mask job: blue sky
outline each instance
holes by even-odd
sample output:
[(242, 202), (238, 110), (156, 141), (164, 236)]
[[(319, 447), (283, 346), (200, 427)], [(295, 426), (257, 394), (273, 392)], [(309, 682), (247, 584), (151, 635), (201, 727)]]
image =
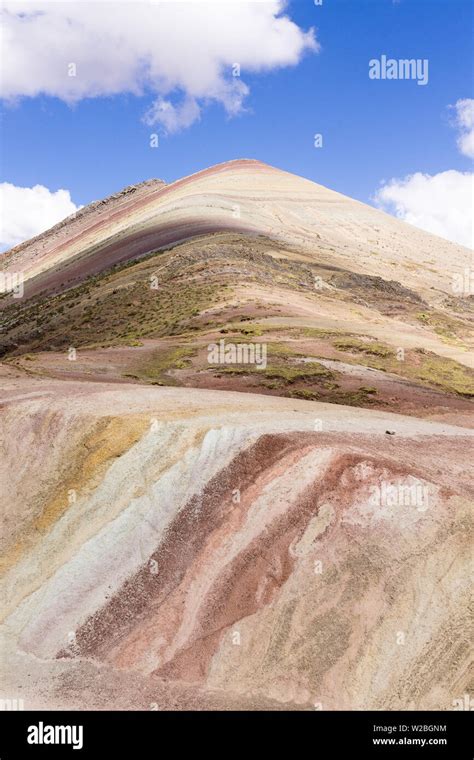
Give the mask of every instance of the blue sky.
[[(200, 118), (186, 128), (168, 134), (161, 124), (149, 125), (142, 120), (156, 94), (147, 90), (139, 96), (128, 93), (83, 98), (74, 104), (41, 92), (30, 97), (15, 96), (3, 104), (2, 115), (2, 181), (28, 189), (40, 183), (52, 192), (65, 187), (75, 204), (84, 204), (145, 179), (156, 176), (168, 182), (221, 161), (249, 156), (301, 175), (368, 203), (382, 182), (420, 172), (432, 175), (447, 171), (468, 172), (471, 160), (456, 145), (455, 111), (447, 107), (472, 96), (472, 2), (466, 0), (326, 0), (318, 7), (310, 0), (292, 0), (284, 11), (303, 32), (313, 27), (321, 50), (303, 50), (296, 65), (283, 65), (252, 73), (242, 65), (241, 79), (249, 89), (236, 116), (230, 116), (218, 100), (201, 101)], [(384, 54), (393, 58), (429, 59), (429, 83), (422, 87), (415, 81), (373, 81), (368, 78), (368, 61)], [(313, 134), (323, 134), (323, 148), (314, 148)], [(159, 148), (150, 148), (151, 133), (159, 134)], [(171, 90), (170, 99), (181, 96)]]

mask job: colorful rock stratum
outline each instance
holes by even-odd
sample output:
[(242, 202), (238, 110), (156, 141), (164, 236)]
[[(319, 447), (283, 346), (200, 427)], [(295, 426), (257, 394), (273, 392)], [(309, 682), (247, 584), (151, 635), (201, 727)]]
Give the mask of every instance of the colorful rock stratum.
[(2, 528), (2, 698), (22, 697), (26, 709), (229, 710), (451, 709), (469, 691), (469, 625), (470, 515), (474, 489), (468, 466), (473, 440), (473, 295), (464, 287), (470, 252), (321, 186), (253, 160), (239, 160), (220, 165), (170, 184), (153, 179), (89, 206), (47, 232), (7, 252), (0, 260), (2, 280), (22, 286), (0, 296), (1, 345), (0, 380)]

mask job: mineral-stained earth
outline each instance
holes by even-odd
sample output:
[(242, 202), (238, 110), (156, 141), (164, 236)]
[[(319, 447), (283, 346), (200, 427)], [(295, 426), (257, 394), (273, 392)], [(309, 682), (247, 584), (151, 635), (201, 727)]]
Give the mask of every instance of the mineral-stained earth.
[(473, 360), (474, 312), (469, 251), (309, 181), (250, 159), (224, 163), (168, 185), (153, 179), (88, 206), (50, 230), (1, 256), (1, 283), (22, 285), (0, 295), (0, 487), (2, 495), (2, 556), (1, 699), (22, 699), (25, 709), (227, 710), (454, 709), (469, 691), (469, 580), (472, 544), (470, 518), (474, 488), (468, 465), (473, 453)]

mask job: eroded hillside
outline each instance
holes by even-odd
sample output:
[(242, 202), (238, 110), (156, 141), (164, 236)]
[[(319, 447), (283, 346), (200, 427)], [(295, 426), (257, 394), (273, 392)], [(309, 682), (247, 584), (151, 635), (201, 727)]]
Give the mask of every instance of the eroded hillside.
[(325, 709), (449, 709), (455, 696), (467, 692), (469, 555), (468, 508), (473, 489), (461, 460), (473, 437), (466, 430), (394, 415), (294, 400), (208, 391), (143, 388), (32, 379), (23, 398), (24, 379), (17, 377), (8, 391), (3, 380), (2, 443), (8, 450), (1, 477), (10, 486), (4, 543), (4, 644), (11, 660), (5, 678), (10, 691), (21, 683), (28, 704), (69, 707), (147, 709), (156, 702), (160, 709), (218, 707)]
[(466, 463), (473, 448), (473, 295), (454, 286), (470, 263), (469, 252), (311, 182), (252, 160), (226, 163), (167, 185), (155, 179), (96, 203), (42, 235), (11, 250), (2, 260), (3, 275), (21, 274), (22, 294), (0, 297), (0, 386), (2, 522), (2, 680), (6, 695), (22, 693), (26, 708), (119, 709), (448, 709), (468, 691), (469, 512), (474, 488)]

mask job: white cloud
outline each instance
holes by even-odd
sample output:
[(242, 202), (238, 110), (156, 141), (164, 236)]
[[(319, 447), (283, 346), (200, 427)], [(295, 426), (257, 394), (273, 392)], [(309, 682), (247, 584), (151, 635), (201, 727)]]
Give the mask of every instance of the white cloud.
[(460, 134), (457, 140), (457, 144), (460, 152), (464, 155), (470, 158), (474, 158), (474, 99), (460, 99), (451, 108), (455, 110), (455, 126), (460, 130)]
[(450, 170), (434, 175), (416, 173), (402, 179), (393, 179), (382, 187), (377, 193), (374, 199), (378, 206), (411, 224), (432, 233), (469, 247), (474, 247), (473, 236), (472, 208), (474, 197), (474, 174)]
[(201, 110), (196, 100), (192, 98), (185, 99), (181, 104), (174, 105), (168, 100), (160, 97), (154, 101), (152, 105), (144, 115), (143, 120), (149, 126), (159, 123), (165, 128), (166, 132), (174, 132), (179, 129), (188, 127), (195, 121), (200, 118), (200, 114)]
[(0, 246), (4, 248), (12, 246), (30, 238), (49, 228), (64, 218), (74, 213), (79, 207), (72, 202), (69, 191), (63, 189), (53, 192), (41, 185), (37, 185), (31, 188), (16, 186), (6, 182), (0, 184)]
[[(474, 198), (474, 174), (455, 170), (449, 170), (433, 175), (418, 172), (400, 179), (394, 178), (382, 185), (372, 200), (386, 211), (411, 224), (432, 233), (468, 247), (474, 248), (473, 214)], [(465, 156), (474, 157), (474, 99), (459, 99), (454, 106), (448, 106), (456, 112), (452, 125), (460, 131), (457, 141), (459, 151)]]
[[(122, 93), (142, 94), (151, 93), (157, 99), (147, 113), (147, 123), (161, 123), (169, 132), (188, 125), (198, 118), (204, 103), (217, 100), (231, 115), (241, 110), (248, 88), (242, 79), (233, 76), (233, 64), (239, 64), (243, 78), (246, 72), (262, 72), (282, 66), (296, 65), (306, 51), (320, 49), (313, 30), (305, 31), (283, 14), (286, 3), (281, 0), (250, 2), (243, 0), (220, 0), (216, 2), (161, 2), (157, 0), (119, 3), (107, 0), (93, 2), (29, 0), (20, 3), (10, 0), (3, 1), (2, 97), (7, 99), (44, 94), (56, 96), (69, 103), (75, 103), (84, 98), (106, 96)], [(68, 76), (71, 62), (76, 68), (76, 76)]]

